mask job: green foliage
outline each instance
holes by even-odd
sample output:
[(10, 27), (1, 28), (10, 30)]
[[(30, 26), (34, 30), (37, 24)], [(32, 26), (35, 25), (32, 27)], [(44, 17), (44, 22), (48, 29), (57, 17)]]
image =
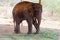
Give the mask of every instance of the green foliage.
[(54, 11), (56, 15), (57, 13), (59, 17), (60, 15), (60, 0), (42, 0), (43, 8), (43, 9), (48, 8), (48, 9), (52, 9), (53, 13)]

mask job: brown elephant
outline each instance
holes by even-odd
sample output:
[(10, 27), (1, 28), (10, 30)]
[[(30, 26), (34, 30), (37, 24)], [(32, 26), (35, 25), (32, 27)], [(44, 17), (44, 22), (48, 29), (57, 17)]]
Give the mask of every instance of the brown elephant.
[(41, 18), (42, 10), (42, 5), (38, 3), (35, 3), (25, 1), (21, 2), (15, 5), (15, 7), (13, 9), (13, 18), (15, 26), (14, 24), (15, 28), (15, 31), (14, 29), (15, 33), (20, 33), (20, 26), (19, 28), (20, 23), (24, 20), (26, 20), (28, 24), (28, 34), (31, 34), (32, 32), (32, 24), (35, 26), (36, 30), (36, 34), (38, 34), (40, 29), (39, 26), (41, 22)]

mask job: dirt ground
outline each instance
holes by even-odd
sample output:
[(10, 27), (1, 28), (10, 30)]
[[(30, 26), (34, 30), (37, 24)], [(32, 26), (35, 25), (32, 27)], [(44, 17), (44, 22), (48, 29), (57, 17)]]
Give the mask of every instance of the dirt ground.
[[(59, 21), (55, 21), (50, 19), (49, 20), (42, 20), (41, 25), (40, 25), (41, 27), (40, 27), (40, 30), (52, 30), (53, 32), (55, 32), (55, 33), (60, 33), (60, 22)], [(2, 19), (0, 20), (0, 34), (11, 34), (14, 33), (14, 26), (13, 26), (13, 21), (9, 19)], [(23, 25), (21, 25), (20, 31), (21, 30), (22, 33), (27, 33), (28, 27), (26, 26), (27, 24), (26, 22), (21, 23), (23, 24)], [(12, 39), (11, 38), (0, 38), (0, 40), (16, 40), (12, 38)], [(49, 40), (48, 38), (47, 39), (43, 39), (41, 38), (41, 40)], [(35, 28), (33, 27), (33, 32), (35, 32)], [(60, 40), (60, 35), (59, 35), (58, 40)], [(25, 40), (21, 38), (21, 40)], [(25, 24), (24, 23), (25, 23)], [(25, 24), (26, 24), (26, 25)], [(24, 26), (23, 25), (24, 25)], [(31, 40), (32, 40), (32, 39)]]
[[(14, 33), (14, 26), (13, 25), (3, 25), (3, 24), (0, 24), (0, 34), (11, 34)], [(27, 27), (25, 26), (24, 27), (23, 26), (21, 27), (21, 31), (22, 33), (27, 33)], [(11, 38), (0, 38), (0, 40), (16, 40), (16, 39), (11, 39)], [(57, 29), (49, 29), (49, 28), (48, 29), (50, 30), (53, 30), (54, 32), (57, 33), (57, 32), (60, 33), (60, 30), (57, 30)], [(45, 30), (46, 28), (40, 28), (41, 30)], [(41, 38), (41, 40), (49, 40), (48, 38), (47, 39), (43, 39)], [(33, 28), (33, 31), (35, 31), (35, 29)], [(60, 40), (60, 36), (59, 36), (59, 40)], [(25, 40), (21, 38), (21, 40)], [(24, 28), (24, 29), (23, 28)], [(22, 29), (23, 29), (23, 30)], [(32, 40), (32, 39), (31, 40)]]

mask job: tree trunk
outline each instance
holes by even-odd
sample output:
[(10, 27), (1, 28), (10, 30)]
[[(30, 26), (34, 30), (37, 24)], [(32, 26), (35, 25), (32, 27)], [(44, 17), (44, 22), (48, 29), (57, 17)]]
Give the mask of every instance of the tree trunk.
[(22, 0), (21, 1), (22, 3)]
[(39, 0), (39, 4), (41, 4), (41, 0)]

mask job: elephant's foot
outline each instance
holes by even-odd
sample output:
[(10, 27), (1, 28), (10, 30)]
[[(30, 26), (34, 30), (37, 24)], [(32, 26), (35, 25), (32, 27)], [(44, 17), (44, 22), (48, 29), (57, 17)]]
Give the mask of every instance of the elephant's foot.
[(19, 34), (21, 32), (18, 30), (14, 30), (15, 33)]
[(33, 34), (39, 34), (41, 32), (36, 32)]
[(28, 32), (27, 34), (32, 34), (32, 32)]
[(40, 34), (37, 32), (33, 33), (36, 34)]

